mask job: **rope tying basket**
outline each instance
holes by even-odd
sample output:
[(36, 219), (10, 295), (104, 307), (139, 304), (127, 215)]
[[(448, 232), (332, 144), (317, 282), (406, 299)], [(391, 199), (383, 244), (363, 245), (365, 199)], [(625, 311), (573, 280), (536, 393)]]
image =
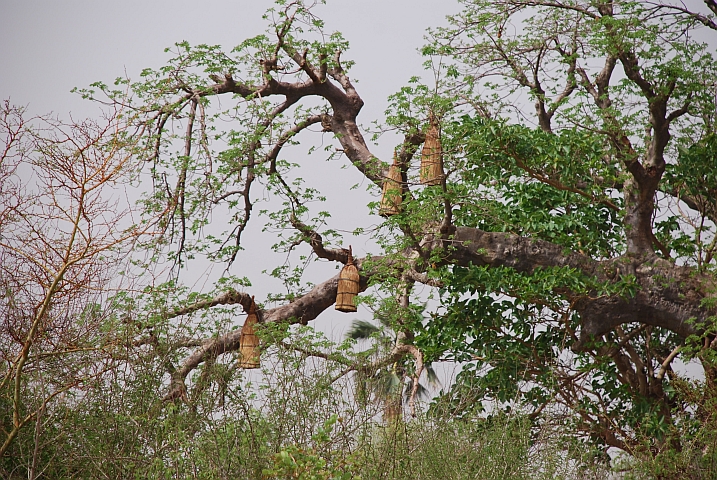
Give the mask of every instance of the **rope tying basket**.
[(358, 269), (354, 264), (351, 247), (349, 247), (348, 261), (341, 271), (339, 276), (335, 309), (339, 311), (348, 313), (357, 311), (355, 299), (359, 292), (359, 284), (360, 278)]
[(431, 113), (429, 116), (429, 125), (421, 155), (420, 179), (422, 184), (427, 186), (436, 185), (440, 185), (444, 176), (443, 167), (442, 148), (440, 138), (440, 131), (438, 122), (435, 116)]
[(258, 322), (258, 317), (256, 311), (256, 305), (252, 296), (252, 300), (245, 323), (242, 327), (240, 337), (240, 349), (237, 368), (252, 369), (260, 368), (260, 360), (259, 339), (255, 333), (255, 326)]
[(401, 210), (402, 192), (401, 186), (402, 182), (401, 172), (395, 151), (394, 153), (393, 163), (390, 167), (387, 175), (383, 182), (381, 203), (380, 205), (379, 214), (386, 217), (399, 214)]

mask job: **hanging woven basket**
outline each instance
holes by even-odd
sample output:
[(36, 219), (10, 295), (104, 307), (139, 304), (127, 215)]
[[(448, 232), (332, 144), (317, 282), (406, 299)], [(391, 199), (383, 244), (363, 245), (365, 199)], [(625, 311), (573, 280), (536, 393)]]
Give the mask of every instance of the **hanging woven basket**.
[(432, 113), (430, 116), (429, 125), (421, 155), (420, 179), (422, 184), (427, 186), (436, 185), (440, 185), (444, 176), (443, 168), (442, 149), (440, 138), (440, 131), (438, 121)]
[(360, 278), (358, 269), (354, 264), (350, 245), (349, 248), (348, 261), (341, 271), (339, 276), (335, 309), (339, 311), (348, 313), (357, 311), (355, 299), (359, 292), (359, 282)]
[(240, 345), (238, 363), (237, 368), (252, 369), (260, 368), (260, 360), (259, 339), (255, 333), (255, 326), (258, 322), (258, 317), (256, 311), (256, 306), (254, 300), (253, 296), (249, 309), (247, 318), (242, 328), (240, 336)]
[(394, 154), (393, 163), (390, 167), (387, 175), (383, 182), (382, 195), (379, 214), (386, 217), (399, 214), (401, 210), (402, 192), (401, 186), (402, 182), (401, 172), (395, 151)]

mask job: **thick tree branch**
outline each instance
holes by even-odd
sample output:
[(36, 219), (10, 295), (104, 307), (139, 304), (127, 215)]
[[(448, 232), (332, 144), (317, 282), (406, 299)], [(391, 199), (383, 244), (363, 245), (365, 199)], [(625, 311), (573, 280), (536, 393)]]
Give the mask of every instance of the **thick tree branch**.
[(248, 294), (231, 290), (229, 290), (210, 299), (199, 301), (187, 306), (176, 309), (167, 314), (167, 319), (171, 319), (180, 316), (186, 315), (200, 310), (204, 310), (219, 305), (232, 305), (239, 304), (247, 311), (252, 301), (252, 297)]
[(445, 286), (444, 282), (439, 279), (429, 277), (429, 276), (424, 273), (418, 272), (412, 269), (408, 269), (405, 273), (406, 278), (411, 281), (438, 288)]
[(509, 267), (519, 272), (530, 273), (536, 268), (553, 267), (568, 267), (576, 269), (600, 282), (615, 283), (633, 277), (637, 287), (634, 295), (599, 295), (595, 293), (559, 292), (573, 302), (582, 319), (582, 327), (580, 347), (592, 337), (596, 338), (624, 323), (634, 322), (663, 327), (683, 337), (700, 332), (700, 323), (705, 321), (715, 313), (701, 306), (701, 299), (709, 293), (710, 278), (696, 275), (693, 269), (674, 265), (658, 258), (647, 260), (636, 260), (629, 257), (598, 261), (577, 253), (565, 252), (564, 247), (544, 241), (498, 232), (488, 232), (459, 226), (452, 240), (438, 243), (449, 252), (446, 262), (463, 266)]
[[(304, 295), (285, 305), (275, 308), (258, 312), (261, 321), (265, 323), (282, 322), (306, 324), (335, 303), (338, 280), (338, 274), (330, 279), (318, 285)], [(202, 345), (185, 359), (181, 366), (172, 376), (170, 390), (164, 398), (167, 401), (182, 397), (186, 391), (185, 381), (190, 372), (208, 359), (212, 359), (226, 352), (237, 351), (242, 330), (238, 329), (222, 336), (205, 340)], [(249, 307), (249, 303), (245, 304), (242, 300), (246, 300), (248, 294), (239, 294), (237, 298), (235, 292), (229, 292), (214, 299), (198, 303), (186, 308), (174, 311), (178, 313), (195, 311), (203, 305), (207, 308), (213, 304), (222, 304), (241, 303), (246, 312)], [(368, 282), (363, 277), (360, 286), (361, 291), (365, 290)]]
[[(714, 313), (700, 306), (700, 300), (704, 294), (708, 280), (694, 275), (693, 269), (676, 266), (657, 258), (650, 262), (634, 263), (622, 258), (598, 261), (577, 253), (566, 252), (564, 247), (544, 241), (497, 232), (488, 232), (459, 226), (450, 240), (434, 238), (432, 248), (441, 247), (448, 253), (445, 262), (462, 266), (508, 267), (527, 274), (538, 268), (555, 267), (570, 267), (607, 284), (624, 281), (625, 277), (633, 277), (638, 287), (634, 295), (597, 295), (593, 292), (573, 292), (563, 289), (555, 294), (568, 298), (582, 317), (582, 329), (579, 344), (574, 348), (581, 348), (592, 338), (597, 338), (624, 323), (635, 322), (667, 328), (683, 337), (699, 332), (701, 321), (705, 321)], [(338, 275), (314, 287), (304, 295), (287, 304), (260, 312), (264, 322), (284, 322), (306, 324), (335, 303)], [(238, 349), (240, 330), (207, 340), (187, 358), (173, 376), (172, 384), (166, 399), (179, 398), (185, 390), (184, 381), (190, 372), (207, 359)], [(248, 309), (248, 294), (227, 293), (174, 311), (171, 315), (180, 315), (215, 305), (240, 303)], [(418, 272), (405, 271), (406, 279), (431, 284), (431, 280)], [(362, 271), (361, 291), (365, 290), (370, 272)], [(382, 258), (373, 258), (372, 262), (381, 262)]]
[(300, 221), (292, 214), (290, 219), (291, 224), (304, 235), (306, 241), (309, 243), (317, 257), (333, 261), (337, 261), (345, 264), (348, 260), (348, 255), (349, 251), (346, 249), (326, 249), (323, 243), (323, 239), (321, 235)]
[(711, 11), (716, 15), (717, 15), (717, 2), (714, 1), (716, 0), (704, 0), (704, 2)]

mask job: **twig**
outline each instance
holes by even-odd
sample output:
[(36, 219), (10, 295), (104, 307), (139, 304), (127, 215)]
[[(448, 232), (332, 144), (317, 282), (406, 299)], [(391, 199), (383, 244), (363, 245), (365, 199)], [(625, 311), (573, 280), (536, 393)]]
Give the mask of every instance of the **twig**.
[(681, 348), (681, 344), (680, 346), (675, 347), (664, 361), (661, 366), (656, 377), (657, 380), (660, 381), (663, 379), (670, 364), (678, 354)]

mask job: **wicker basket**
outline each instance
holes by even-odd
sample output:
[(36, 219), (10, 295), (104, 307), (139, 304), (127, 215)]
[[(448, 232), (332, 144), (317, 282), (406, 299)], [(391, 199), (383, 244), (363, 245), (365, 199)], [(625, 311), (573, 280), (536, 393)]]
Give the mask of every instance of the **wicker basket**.
[(432, 113), (430, 116), (429, 125), (421, 155), (420, 180), (423, 185), (440, 185), (444, 177), (442, 153), (442, 148), (440, 138), (440, 131), (438, 121)]
[(348, 261), (341, 271), (339, 276), (335, 309), (339, 311), (348, 313), (357, 311), (355, 299), (359, 292), (359, 288), (360, 276), (357, 268), (354, 264), (351, 247), (349, 247)]
[(258, 322), (254, 297), (252, 297), (252, 302), (249, 308), (248, 315), (241, 331), (240, 338), (240, 349), (237, 368), (252, 369), (260, 368), (260, 358), (259, 339), (255, 333), (255, 326)]
[(401, 172), (395, 151), (394, 153), (393, 163), (390, 167), (387, 175), (383, 182), (382, 196), (380, 205), (379, 214), (386, 217), (399, 214), (401, 210), (402, 192), (402, 179)]

